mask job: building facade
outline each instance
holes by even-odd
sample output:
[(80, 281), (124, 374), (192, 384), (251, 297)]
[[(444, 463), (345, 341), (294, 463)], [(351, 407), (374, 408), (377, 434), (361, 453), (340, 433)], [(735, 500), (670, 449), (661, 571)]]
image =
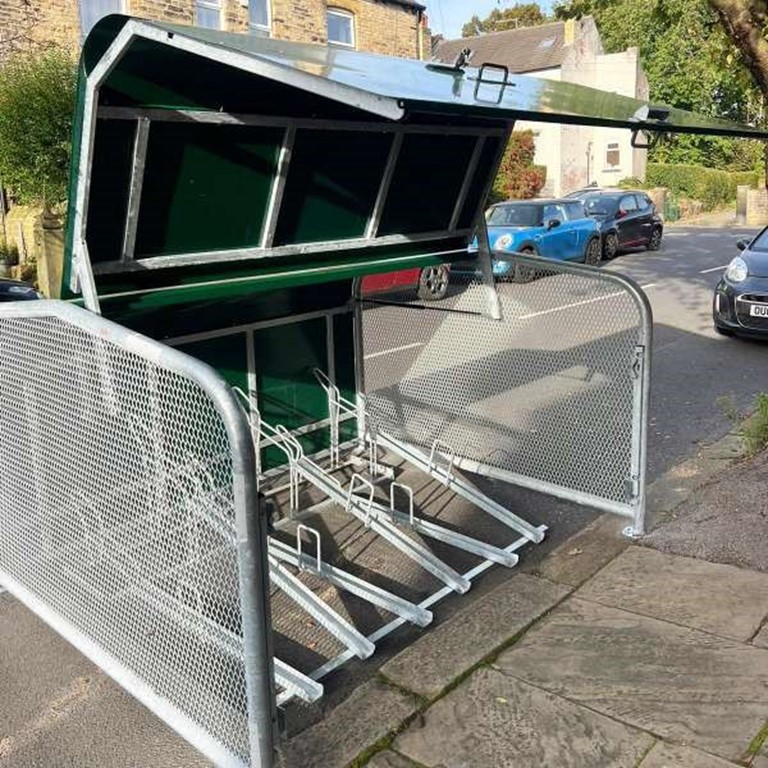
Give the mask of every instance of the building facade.
[[(452, 61), (464, 47), (473, 50), (472, 66), (491, 63), (507, 66), (511, 72), (576, 84), (645, 100), (649, 98), (649, 86), (636, 48), (613, 54), (605, 54), (596, 25), (591, 17), (573, 20), (461, 39), (440, 42), (436, 47), (435, 56), (442, 61)], [(532, 129), (536, 137), (536, 163), (547, 167), (547, 181), (541, 196), (559, 196), (588, 185), (613, 186), (620, 180), (630, 177), (644, 179), (647, 151), (631, 147), (631, 135), (625, 129), (524, 122), (516, 123), (515, 130)]]
[(430, 40), (424, 6), (412, 0), (0, 0), (0, 58), (25, 44), (53, 42), (74, 48), (78, 47), (92, 26), (106, 14), (119, 13), (180, 24), (191, 24), (233, 32), (254, 34), (295, 41), (335, 45), (388, 55), (412, 58), (427, 58), (430, 52)]

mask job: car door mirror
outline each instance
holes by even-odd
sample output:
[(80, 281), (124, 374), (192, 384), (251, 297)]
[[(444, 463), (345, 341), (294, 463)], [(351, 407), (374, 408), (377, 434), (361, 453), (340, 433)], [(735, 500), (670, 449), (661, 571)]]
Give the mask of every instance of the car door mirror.
[(746, 249), (749, 244), (749, 240), (746, 238), (741, 238), (743, 239), (739, 239), (736, 243), (736, 248), (740, 251), (742, 251)]
[(561, 225), (561, 221), (557, 218), (553, 218), (548, 221), (547, 228), (549, 230), (551, 230)]
[(625, 209), (619, 208), (616, 214), (616, 218), (619, 219), (624, 218), (627, 214), (628, 213)]

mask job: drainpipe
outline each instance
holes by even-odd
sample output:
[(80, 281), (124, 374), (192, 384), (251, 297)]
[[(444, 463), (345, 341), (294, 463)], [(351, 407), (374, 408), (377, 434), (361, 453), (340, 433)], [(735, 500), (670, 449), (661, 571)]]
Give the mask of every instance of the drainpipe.
[(587, 145), (586, 154), (586, 182), (585, 186), (589, 186), (590, 182), (591, 158), (593, 143), (592, 141), (589, 141)]

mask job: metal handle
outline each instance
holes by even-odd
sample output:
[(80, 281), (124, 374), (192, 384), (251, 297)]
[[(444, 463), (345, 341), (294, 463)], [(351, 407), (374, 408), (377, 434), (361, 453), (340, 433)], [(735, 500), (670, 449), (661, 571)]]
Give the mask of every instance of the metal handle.
[(409, 524), (412, 528), (414, 525), (414, 496), (412, 488), (408, 485), (396, 482), (392, 482), (390, 486), (390, 507), (393, 512), (397, 511), (395, 503), (395, 489), (401, 489), (407, 495), (409, 502)]
[(320, 573), (322, 564), (321, 553), (321, 535), (316, 529), (301, 523), (296, 527), (296, 538), (297, 542), (296, 546), (298, 555), (298, 565), (301, 570), (305, 569), (303, 562), (303, 545), (302, 532), (306, 531), (310, 536), (315, 538), (316, 546), (316, 571)]
[(365, 526), (369, 528), (372, 512), (373, 498), (375, 491), (373, 484), (368, 480), (358, 473), (354, 473), (351, 478), (347, 496), (345, 511), (348, 512), (352, 503), (352, 498), (356, 490), (356, 483), (363, 487), (367, 487), (369, 492), (366, 502), (366, 508), (365, 512), (366, 516), (365, 522)]
[[(446, 485), (453, 475), (452, 472), (455, 461), (456, 451), (450, 446), (436, 438), (432, 445), (429, 460), (429, 470), (434, 471), (436, 475), (443, 474), (444, 478), (442, 482)], [(440, 455), (443, 453), (437, 450), (439, 446), (447, 450), (447, 455), (449, 456), (447, 470), (437, 465), (435, 458), (436, 454)]]

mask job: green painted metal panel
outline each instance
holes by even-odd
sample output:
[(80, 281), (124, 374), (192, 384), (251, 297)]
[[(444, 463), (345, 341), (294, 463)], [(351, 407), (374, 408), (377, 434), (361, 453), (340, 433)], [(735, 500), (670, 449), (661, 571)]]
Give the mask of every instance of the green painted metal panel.
[(136, 258), (178, 253), (258, 246), (284, 131), (279, 129), (244, 126), (225, 126), (180, 123), (154, 123), (150, 131), (137, 234)]
[(281, 424), (291, 430), (328, 417), (326, 395), (318, 384), (312, 371), (316, 368), (327, 369), (326, 320), (322, 318), (259, 330), (254, 333), (255, 343), (255, 355), (260, 411), (264, 419), (273, 425)]
[(125, 121), (101, 121), (96, 134), (89, 200), (86, 237), (92, 262), (117, 260), (121, 258), (128, 202), (136, 123)]
[(205, 362), (215, 368), (230, 385), (239, 387), (244, 392), (248, 392), (248, 379), (246, 335), (241, 333), (213, 339), (187, 343), (177, 347), (182, 351)]
[(392, 142), (392, 136), (387, 134), (306, 130), (299, 130), (296, 134), (284, 197), (275, 238), (276, 245), (329, 241), (363, 237), (373, 209)]
[[(240, 55), (274, 66), (273, 80), (301, 79), (303, 91), (316, 95), (329, 94), (341, 104), (379, 105), (382, 111), (401, 108), (403, 116), (412, 112), (437, 112), (446, 116), (465, 115), (509, 120), (519, 119), (578, 124), (591, 124), (658, 129), (707, 134), (768, 138), (766, 128), (745, 125), (671, 108), (661, 125), (642, 110), (647, 102), (578, 85), (515, 74), (502, 86), (499, 73), (486, 71), (482, 83), (478, 68), (469, 67), (459, 70), (430, 62), (384, 57), (342, 48), (268, 39), (187, 26), (146, 22), (147, 27), (209, 45), (215, 58), (224, 61), (228, 55)], [(92, 68), (105, 45), (105, 37), (115, 37), (120, 20), (109, 18), (98, 24), (85, 43), (85, 59)], [(151, 66), (157, 80), (182, 69), (182, 57), (176, 52), (167, 51), (159, 67)]]
[(448, 136), (411, 134), (404, 138), (379, 229), (379, 235), (438, 231), (447, 229), (477, 140), (470, 136)]

